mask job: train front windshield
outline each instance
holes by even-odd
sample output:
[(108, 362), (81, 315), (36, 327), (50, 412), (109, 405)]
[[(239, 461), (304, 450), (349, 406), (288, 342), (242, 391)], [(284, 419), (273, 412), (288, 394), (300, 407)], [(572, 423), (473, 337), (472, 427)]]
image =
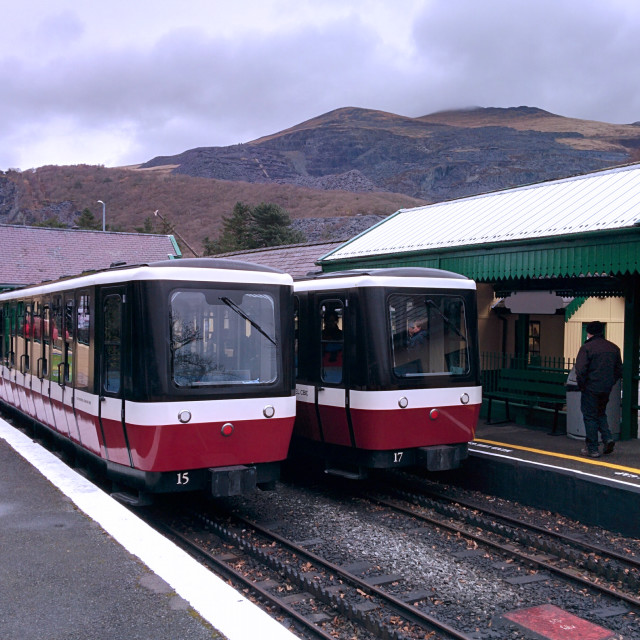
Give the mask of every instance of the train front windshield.
[(189, 289), (174, 292), (171, 296), (171, 353), (173, 382), (180, 387), (265, 384), (274, 382), (278, 376), (275, 301), (269, 294), (243, 291), (205, 290)]
[(402, 378), (416, 378), (439, 375), (458, 376), (468, 375), (470, 368), (469, 346), (467, 338), (467, 318), (464, 299), (456, 295), (424, 294), (391, 294), (388, 299), (388, 309), (390, 325), (393, 371), (396, 376)]

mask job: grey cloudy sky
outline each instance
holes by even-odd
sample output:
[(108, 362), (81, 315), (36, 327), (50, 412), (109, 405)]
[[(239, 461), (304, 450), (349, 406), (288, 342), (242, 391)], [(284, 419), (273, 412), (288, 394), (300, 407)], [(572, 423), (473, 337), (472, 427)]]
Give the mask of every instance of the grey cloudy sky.
[(640, 3), (635, 0), (344, 0), (156, 0), (152, 3), (139, 0), (55, 0), (24, 0), (3, 4), (0, 46), (0, 169), (37, 167), (47, 164), (102, 164), (109, 166), (133, 164), (199, 146), (221, 146), (244, 142), (294, 125), (336, 108), (351, 106), (384, 110), (413, 118), (444, 109), (474, 106), (535, 106), (566, 116), (620, 123), (640, 122)]

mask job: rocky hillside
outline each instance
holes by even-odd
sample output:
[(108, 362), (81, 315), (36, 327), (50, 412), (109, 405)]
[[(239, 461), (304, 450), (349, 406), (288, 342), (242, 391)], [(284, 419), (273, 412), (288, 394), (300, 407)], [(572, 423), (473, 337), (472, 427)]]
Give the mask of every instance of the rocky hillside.
[(509, 109), (477, 109), (439, 113), (419, 118), (409, 118), (383, 112), (351, 108), (339, 109), (276, 134), (242, 145), (193, 149), (175, 156), (155, 158), (141, 167), (146, 168), (170, 165), (173, 173), (202, 177), (267, 184), (290, 184), (325, 190), (338, 189), (359, 192), (384, 191), (404, 194), (431, 202), (461, 197), (504, 188), (583, 173), (640, 159), (640, 125), (614, 125), (565, 118), (534, 108), (520, 107)]
[(531, 107), (505, 109), (491, 108), (437, 113), (415, 119), (377, 111), (349, 108), (337, 110), (247, 144), (193, 149), (175, 156), (159, 157), (137, 167), (48, 166), (24, 172), (0, 172), (0, 223), (27, 224), (52, 219), (71, 226), (86, 207), (101, 221), (102, 209), (97, 200), (105, 201), (108, 226), (129, 232), (151, 221), (158, 232), (166, 231), (152, 213), (157, 209), (198, 252), (202, 249), (204, 237), (217, 235), (222, 215), (229, 215), (237, 200), (252, 205), (271, 201), (285, 208), (311, 242), (347, 239), (400, 208), (407, 207), (578, 174), (640, 160), (640, 123), (618, 125), (565, 118)]

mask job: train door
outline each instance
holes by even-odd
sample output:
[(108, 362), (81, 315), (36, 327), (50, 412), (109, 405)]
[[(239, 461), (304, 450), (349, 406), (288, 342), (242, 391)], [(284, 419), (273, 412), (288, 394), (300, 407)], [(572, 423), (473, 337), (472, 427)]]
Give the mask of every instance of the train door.
[(51, 298), (47, 297), (43, 301), (42, 316), (43, 314), (42, 329), (42, 346), (43, 360), (40, 372), (42, 387), (42, 393), (46, 418), (45, 423), (55, 429), (55, 419), (53, 411), (53, 406), (51, 398), (53, 359), (53, 349), (52, 338), (55, 332), (54, 329)]
[(18, 305), (14, 302), (10, 302), (7, 311), (7, 316), (6, 325), (9, 338), (9, 342), (7, 346), (6, 360), (7, 364), (5, 381), (8, 380), (7, 391), (7, 400), (15, 407), (20, 407), (20, 401), (16, 387), (15, 377), (16, 375), (16, 347), (17, 339), (16, 332), (18, 324), (17, 321)]
[(122, 286), (105, 288), (100, 291), (99, 305), (101, 310), (100, 317), (101, 321), (96, 342), (99, 350), (99, 419), (107, 458), (113, 462), (133, 467), (128, 446), (125, 422), (124, 375), (125, 353), (125, 318), (126, 288)]
[(45, 386), (44, 379), (47, 375), (47, 370), (46, 366), (47, 358), (45, 347), (43, 325), (43, 304), (41, 299), (35, 299), (32, 313), (32, 379), (31, 384), (35, 409), (36, 419), (44, 424), (47, 424), (47, 415), (45, 406), (45, 402), (49, 403), (48, 380), (46, 386), (46, 394), (44, 390)]
[(99, 421), (99, 397), (94, 392), (94, 371), (93, 366), (94, 356), (93, 297), (90, 290), (82, 290), (77, 292), (75, 300), (75, 318), (74, 322), (75, 334), (73, 361), (74, 411), (79, 440), (84, 447), (98, 455), (101, 451), (101, 427)]
[(64, 320), (64, 300), (62, 294), (56, 294), (52, 296), (51, 305), (50, 330), (51, 338), (50, 383), (50, 396), (53, 413), (55, 429), (69, 437), (69, 431), (64, 407), (66, 391), (65, 383), (66, 347)]
[(346, 382), (346, 370), (343, 359), (345, 348), (345, 310), (346, 306), (344, 298), (332, 294), (331, 297), (319, 297), (317, 307), (319, 315), (317, 342), (320, 346), (319, 372), (317, 372), (316, 403), (319, 426), (325, 443), (347, 446), (355, 446), (348, 414), (348, 393)]
[(29, 408), (27, 403), (26, 382), (26, 372), (29, 366), (27, 344), (25, 336), (25, 305), (24, 301), (19, 301), (16, 306), (16, 322), (14, 343), (15, 357), (14, 382), (15, 386), (15, 392), (14, 399), (17, 400), (17, 407), (26, 414), (29, 415)]
[(23, 335), (24, 351), (21, 364), (26, 404), (25, 407), (26, 412), (32, 417), (36, 417), (36, 413), (34, 395), (32, 388), (32, 383), (34, 366), (33, 353), (33, 320), (34, 304), (29, 300), (24, 307)]
[(67, 292), (63, 300), (64, 340), (62, 378), (62, 382), (64, 390), (62, 404), (67, 423), (70, 438), (76, 442), (80, 442), (80, 438), (76, 421), (74, 408), (75, 400), (75, 361), (74, 357), (75, 351), (76, 326), (75, 321), (75, 296), (74, 292)]
[(8, 330), (8, 305), (6, 304), (0, 306), (0, 399), (7, 401), (8, 399), (8, 381), (5, 380), (7, 369), (7, 357), (9, 346), (10, 334)]

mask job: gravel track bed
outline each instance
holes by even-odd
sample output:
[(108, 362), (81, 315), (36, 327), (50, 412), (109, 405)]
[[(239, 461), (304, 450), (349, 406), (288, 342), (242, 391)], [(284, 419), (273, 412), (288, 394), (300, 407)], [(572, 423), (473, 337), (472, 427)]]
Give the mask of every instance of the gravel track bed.
[[(416, 520), (390, 512), (358, 497), (356, 485), (328, 481), (312, 486), (279, 483), (276, 491), (225, 500), (228, 506), (266, 526), (276, 527), (279, 534), (294, 541), (319, 539), (309, 550), (337, 564), (346, 565), (364, 561), (371, 563), (371, 568), (363, 572), (363, 577), (397, 573), (402, 579), (385, 588), (396, 596), (424, 589), (431, 595), (417, 605), (424, 611), (443, 620), (460, 631), (480, 639), (527, 638), (500, 616), (504, 613), (538, 605), (554, 604), (570, 613), (611, 630), (626, 640), (640, 639), (640, 621), (637, 610), (611, 616), (612, 607), (620, 607), (611, 598), (592, 594), (585, 589), (570, 585), (550, 575), (541, 573), (542, 580), (525, 584), (511, 584), (505, 579), (535, 575), (535, 571), (454, 534), (419, 524)], [(462, 491), (454, 487), (442, 487), (452, 494), (486, 503), (496, 510), (541, 523), (598, 541), (602, 545), (639, 552), (640, 541), (625, 539), (606, 531), (584, 526), (548, 512), (542, 512), (473, 492)]]
[(452, 485), (436, 484), (436, 487), (450, 498), (473, 502), (482, 507), (490, 509), (504, 515), (519, 518), (528, 523), (546, 528), (551, 531), (557, 531), (583, 541), (626, 553), (635, 558), (640, 558), (640, 539), (625, 537), (616, 533), (596, 526), (586, 525), (553, 512), (525, 506), (512, 501), (474, 491), (465, 490)]

